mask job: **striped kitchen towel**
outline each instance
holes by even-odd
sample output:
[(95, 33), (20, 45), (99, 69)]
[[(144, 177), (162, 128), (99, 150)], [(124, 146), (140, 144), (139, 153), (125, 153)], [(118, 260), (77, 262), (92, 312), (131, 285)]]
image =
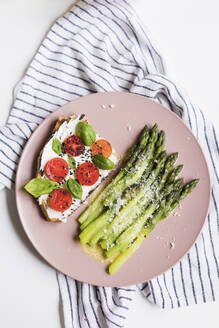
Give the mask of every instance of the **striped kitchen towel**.
[(215, 130), (212, 124), (208, 122), (198, 107), (193, 105), (187, 95), (166, 76), (162, 59), (154, 43), (130, 4), (127, 0), (83, 0), (74, 5), (70, 11), (56, 21), (43, 41), (28, 69), (21, 84), (7, 124), (0, 129), (0, 183), (9, 188), (13, 188), (16, 171), (16, 166), (25, 143), (39, 123), (50, 113), (67, 102), (89, 93), (107, 91), (128, 91), (154, 99), (179, 115), (193, 132), (199, 141), (205, 154), (210, 170), (212, 185), (210, 210), (204, 227), (198, 239), (188, 254), (170, 270), (150, 281), (140, 285), (121, 288), (111, 288), (97, 287), (76, 281), (58, 272), (58, 278), (64, 310), (65, 324), (66, 328), (125, 327), (129, 310), (137, 293), (143, 293), (145, 298), (163, 308), (171, 308), (214, 300), (219, 297), (218, 270), (218, 230), (219, 222), (217, 201), (219, 197), (218, 179), (218, 143)]

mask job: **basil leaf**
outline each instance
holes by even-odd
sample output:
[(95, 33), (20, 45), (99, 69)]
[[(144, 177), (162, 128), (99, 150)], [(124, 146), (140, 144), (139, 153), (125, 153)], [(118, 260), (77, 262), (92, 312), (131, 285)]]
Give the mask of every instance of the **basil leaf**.
[(52, 191), (58, 187), (59, 187), (59, 184), (53, 181), (47, 179), (35, 178), (31, 180), (23, 187), (29, 193), (35, 197), (38, 197), (42, 195), (51, 193)]
[(59, 155), (61, 154), (63, 150), (62, 149), (62, 143), (56, 138), (54, 138), (52, 144), (52, 150), (58, 154)]
[(69, 165), (70, 168), (74, 170), (76, 167), (76, 163), (75, 159), (71, 156), (68, 155), (67, 157), (67, 161)]
[(95, 163), (100, 169), (107, 170), (111, 170), (115, 168), (115, 164), (109, 159), (105, 157), (101, 154), (99, 154), (94, 156), (93, 156), (92, 160), (94, 164)]
[(79, 182), (71, 178), (69, 178), (66, 184), (67, 185), (67, 189), (69, 190), (73, 197), (81, 200), (83, 192), (82, 186), (81, 186)]
[(76, 133), (80, 138), (85, 146), (90, 146), (95, 142), (96, 138), (96, 133), (91, 125), (85, 122), (79, 122), (76, 127)]

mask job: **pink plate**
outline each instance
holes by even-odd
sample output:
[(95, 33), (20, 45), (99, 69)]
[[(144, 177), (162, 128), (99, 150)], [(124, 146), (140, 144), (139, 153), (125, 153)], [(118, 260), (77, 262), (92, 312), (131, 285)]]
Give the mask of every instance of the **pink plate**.
[[(169, 269), (186, 254), (195, 241), (201, 230), (207, 214), (210, 196), (210, 179), (207, 164), (201, 149), (196, 139), (180, 118), (170, 111), (159, 104), (144, 97), (127, 93), (115, 93), (98, 93), (79, 98), (58, 109), (46, 118), (35, 131), (27, 143), (25, 147), (19, 162), (16, 179), (16, 199), (19, 216), (26, 233), (35, 248), (50, 265), (71, 277), (81, 281), (101, 286), (125, 286), (146, 281), (160, 274)], [(99, 134), (111, 142), (118, 154), (122, 156), (129, 146), (133, 144), (145, 124), (151, 127), (155, 123), (166, 132), (166, 148), (168, 153), (179, 151), (178, 163), (184, 164), (182, 175), (186, 181), (195, 178), (201, 178), (196, 188), (182, 203), (182, 209), (177, 209), (178, 215), (172, 215), (158, 225), (137, 251), (123, 266), (117, 273), (111, 276), (106, 271), (106, 265), (92, 258), (84, 253), (77, 242), (73, 238), (78, 232), (77, 216), (85, 209), (84, 204), (69, 218), (67, 223), (50, 223), (45, 220), (34, 198), (24, 191), (23, 187), (29, 180), (35, 176), (36, 159), (40, 151), (50, 134), (55, 121), (61, 116), (67, 116), (75, 113), (84, 113)], [(169, 244), (174, 241), (175, 247), (171, 249)]]

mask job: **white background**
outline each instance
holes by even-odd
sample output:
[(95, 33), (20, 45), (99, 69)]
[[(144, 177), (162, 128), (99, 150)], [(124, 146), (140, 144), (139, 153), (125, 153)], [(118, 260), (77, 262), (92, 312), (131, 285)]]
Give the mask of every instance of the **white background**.
[[(165, 0), (133, 0), (133, 4), (158, 43), (166, 61), (169, 76), (186, 89), (193, 101), (199, 105), (217, 125), (219, 121), (219, 101), (218, 92), (219, 84), (218, 80), (219, 72), (219, 44), (218, 40), (219, 24), (218, 14), (219, 10), (218, 0), (187, 0), (181, 1)], [(28, 241), (20, 225), (15, 206), (14, 193), (2, 189), (0, 196), (1, 215), (0, 220), (1, 229), (0, 238), (0, 327), (9, 328), (13, 327), (32, 328), (58, 328), (63, 327), (58, 287), (54, 270), (47, 265), (37, 254)], [(12, 89), (22, 76), (27, 66), (38, 47), (45, 34), (55, 19), (66, 11), (72, 5), (73, 0), (0, 0), (0, 124), (3, 125), (6, 121), (12, 102)], [(142, 303), (141, 296), (133, 305), (126, 327), (131, 328), (135, 327), (142, 328), (152, 325), (156, 327), (180, 328), (196, 326), (200, 328), (210, 327), (214, 328), (218, 327), (218, 310), (219, 302), (201, 305), (180, 309), (163, 311), (146, 301)]]

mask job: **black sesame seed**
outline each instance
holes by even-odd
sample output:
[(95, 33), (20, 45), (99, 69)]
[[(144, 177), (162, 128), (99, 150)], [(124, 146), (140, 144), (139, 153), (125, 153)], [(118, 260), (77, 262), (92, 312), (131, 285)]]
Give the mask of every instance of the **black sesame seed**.
[(79, 118), (79, 120), (82, 120), (84, 118), (85, 114), (81, 114)]

